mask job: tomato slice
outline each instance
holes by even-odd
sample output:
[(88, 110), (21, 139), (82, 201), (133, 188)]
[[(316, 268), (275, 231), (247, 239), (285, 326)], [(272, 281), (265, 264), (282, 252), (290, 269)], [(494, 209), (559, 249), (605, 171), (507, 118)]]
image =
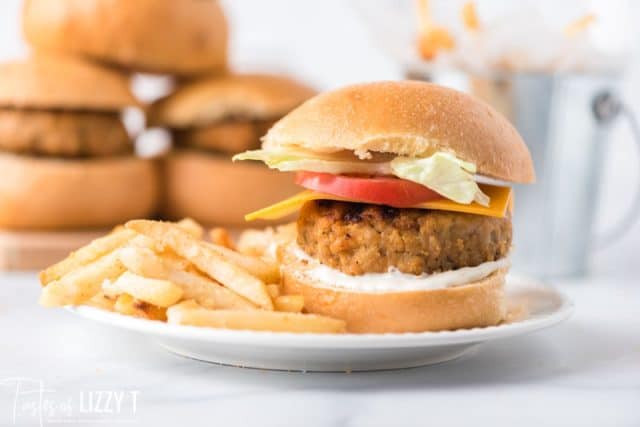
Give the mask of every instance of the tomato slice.
[(442, 196), (426, 187), (410, 181), (392, 177), (361, 177), (312, 172), (297, 172), (295, 183), (305, 188), (346, 198), (364, 202), (387, 205), (400, 208), (413, 206), (423, 202), (442, 198)]

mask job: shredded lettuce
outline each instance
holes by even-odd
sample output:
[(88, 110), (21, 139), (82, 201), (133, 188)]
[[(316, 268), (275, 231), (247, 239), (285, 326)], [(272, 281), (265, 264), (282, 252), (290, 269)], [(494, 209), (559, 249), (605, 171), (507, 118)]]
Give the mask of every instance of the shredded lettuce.
[(279, 151), (257, 150), (237, 154), (233, 157), (233, 161), (240, 160), (256, 160), (264, 162), (268, 167), (282, 171), (300, 171), (319, 172), (335, 174), (353, 173), (357, 174), (380, 175), (389, 175), (392, 173), (389, 162), (368, 162), (360, 160), (336, 160), (331, 154), (313, 153), (304, 151), (286, 150)]
[(462, 204), (469, 204), (474, 201), (483, 206), (488, 206), (490, 200), (488, 196), (484, 194), (475, 181), (476, 166), (472, 163), (463, 161), (446, 152), (437, 152), (429, 157), (420, 158), (397, 157), (389, 161), (381, 162), (346, 159), (330, 153), (316, 153), (305, 150), (288, 149), (286, 150), (257, 150), (244, 152), (234, 156), (232, 160), (255, 160), (264, 162), (268, 167), (282, 171), (298, 171), (321, 172), (335, 174), (346, 174), (391, 175), (426, 186), (446, 198)]
[(391, 168), (394, 176), (421, 184), (449, 199), (462, 204), (469, 204), (474, 201), (484, 206), (489, 206), (489, 197), (483, 193), (474, 179), (476, 168), (473, 163), (462, 161), (449, 153), (438, 152), (427, 158), (417, 158), (397, 157), (391, 161)]

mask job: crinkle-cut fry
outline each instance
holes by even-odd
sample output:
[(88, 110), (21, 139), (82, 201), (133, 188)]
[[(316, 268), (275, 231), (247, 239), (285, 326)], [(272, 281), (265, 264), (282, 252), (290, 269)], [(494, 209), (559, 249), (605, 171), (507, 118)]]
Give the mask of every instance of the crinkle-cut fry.
[(236, 250), (235, 244), (230, 234), (227, 229), (220, 227), (216, 227), (209, 230), (209, 237), (211, 242), (215, 244), (232, 250)]
[(177, 254), (185, 258), (201, 271), (208, 275), (213, 279), (261, 307), (268, 310), (273, 310), (273, 303), (267, 292), (264, 282), (237, 265), (232, 261), (227, 259), (218, 252), (212, 249), (208, 243), (199, 241), (172, 224), (164, 222), (143, 220), (136, 220), (127, 222), (126, 227), (130, 229), (159, 241), (168, 246)]
[(120, 276), (114, 283), (115, 287), (141, 301), (160, 307), (168, 307), (178, 302), (182, 297), (184, 292), (179, 286), (167, 280), (146, 278), (127, 271)]
[(71, 271), (63, 276), (58, 280), (51, 282), (45, 287), (42, 290), (39, 303), (46, 307), (50, 307), (81, 304), (90, 299), (101, 291), (101, 285), (106, 280), (112, 281), (116, 279), (125, 272), (125, 268), (119, 260), (117, 250), (110, 253), (96, 260)]
[(167, 309), (168, 323), (205, 327), (233, 329), (281, 332), (308, 333), (342, 333), (346, 331), (346, 325), (344, 321), (323, 316), (306, 314), (259, 310), (244, 311), (222, 310), (210, 310), (202, 308), (192, 308), (177, 306), (173, 306)]
[(67, 274), (102, 257), (127, 243), (135, 234), (133, 231), (122, 228), (102, 237), (96, 239), (85, 246), (73, 252), (63, 260), (55, 264), (40, 272), (39, 278), (42, 285), (46, 285), (51, 282), (58, 280)]

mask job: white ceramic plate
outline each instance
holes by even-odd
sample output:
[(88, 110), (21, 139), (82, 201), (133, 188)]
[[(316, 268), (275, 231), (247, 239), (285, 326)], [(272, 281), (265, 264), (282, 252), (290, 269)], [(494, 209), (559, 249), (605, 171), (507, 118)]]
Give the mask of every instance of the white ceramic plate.
[(519, 310), (524, 307), (527, 313), (523, 319), (496, 326), (452, 331), (393, 334), (302, 334), (230, 330), (174, 325), (130, 317), (86, 306), (69, 307), (69, 310), (81, 316), (117, 327), (140, 332), (154, 339), (166, 349), (176, 354), (203, 361), (235, 366), (282, 370), (317, 371), (346, 371), (377, 370), (414, 367), (437, 363), (457, 358), (484, 342), (528, 333), (552, 326), (568, 318), (573, 310), (573, 305), (567, 298), (552, 288), (525, 278), (508, 276), (506, 289), (509, 305)]

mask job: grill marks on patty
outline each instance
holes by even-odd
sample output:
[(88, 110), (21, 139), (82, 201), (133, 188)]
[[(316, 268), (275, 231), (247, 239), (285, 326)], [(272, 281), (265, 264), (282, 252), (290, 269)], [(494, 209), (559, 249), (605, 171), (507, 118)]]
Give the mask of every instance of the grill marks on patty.
[(248, 120), (237, 118), (239, 119), (230, 119), (204, 126), (182, 129), (174, 129), (173, 131), (175, 140), (178, 145), (183, 146), (231, 154), (235, 154), (239, 152), (260, 148), (260, 139), (277, 120)]
[(359, 275), (367, 273), (382, 273), (393, 267), (404, 273), (414, 274), (433, 273), (474, 266), (489, 261), (494, 261), (506, 256), (511, 245), (512, 235), (510, 218), (495, 218), (470, 214), (418, 209), (400, 209), (376, 205), (320, 200), (306, 203), (303, 207), (298, 220), (298, 244), (308, 254), (326, 265), (351, 275)]
[(93, 157), (112, 156), (131, 153), (133, 149), (131, 142), (118, 113), (79, 111), (41, 110), (0, 108), (0, 150), (21, 154), (66, 157)]

